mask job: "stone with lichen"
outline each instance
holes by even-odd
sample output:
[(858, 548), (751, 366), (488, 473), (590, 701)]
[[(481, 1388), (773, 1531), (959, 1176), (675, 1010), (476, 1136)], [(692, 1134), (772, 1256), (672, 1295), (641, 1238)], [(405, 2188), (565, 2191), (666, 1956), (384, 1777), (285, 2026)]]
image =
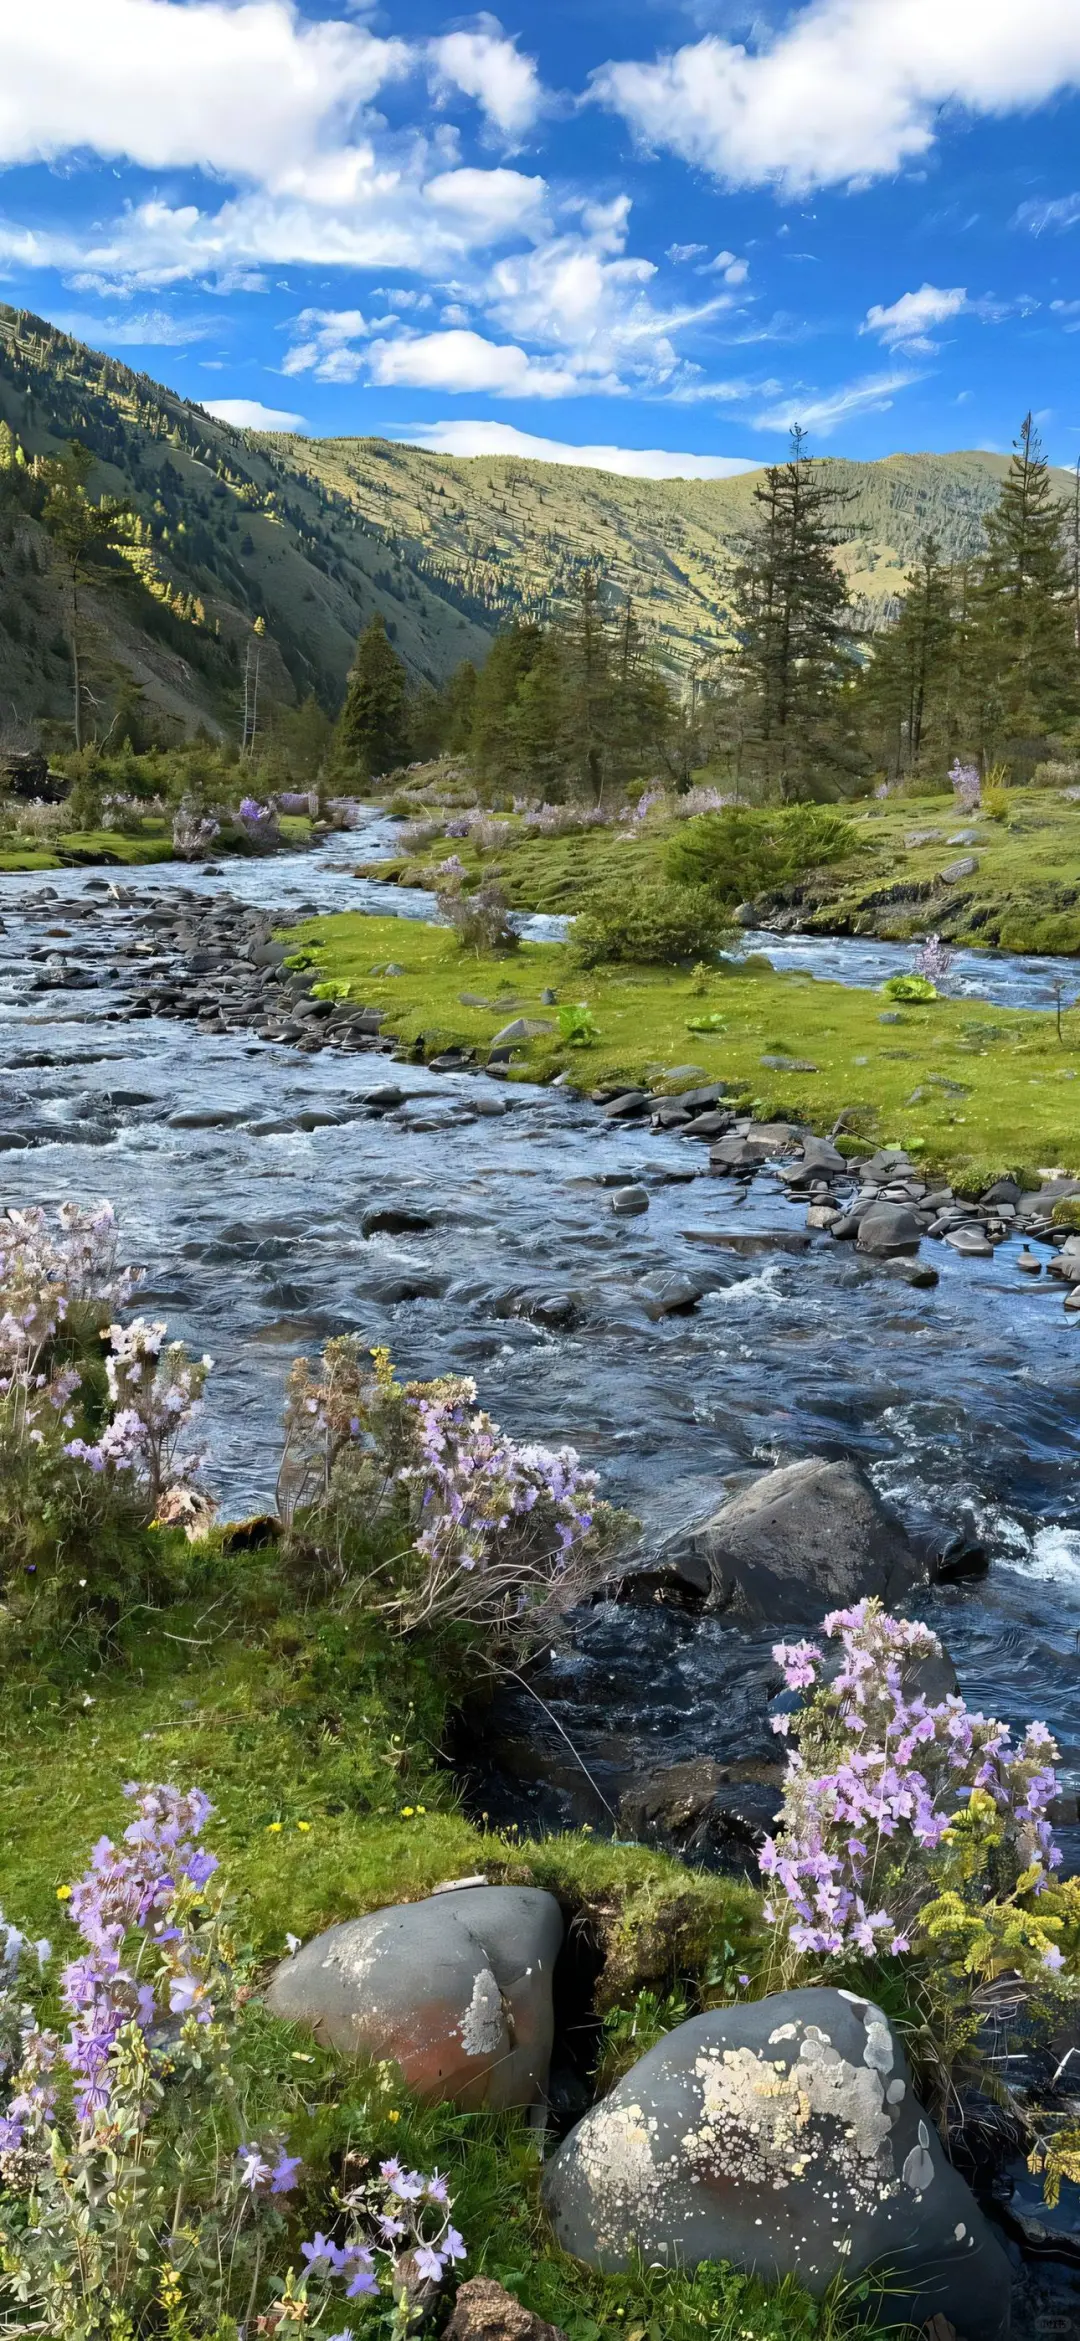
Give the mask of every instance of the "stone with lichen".
[[(839, 2274), (855, 2280), (875, 2269), (889, 2269), (904, 2289), (903, 2313), (917, 2324), (937, 2314), (956, 2319), (968, 2341), (1004, 2341), (1009, 2331), (1010, 2266), (914, 2095), (904, 2053), (887, 2017), (871, 2002), (832, 1988), (806, 1988), (711, 2012), (680, 2026), (650, 2051), (576, 2127), (548, 2166), (543, 2191), (559, 2242), (570, 2254), (606, 2270), (624, 2269), (636, 2255), (671, 2267), (722, 2259), (774, 2282), (793, 2275), (818, 2297)], [(895, 2318), (895, 2298), (881, 2313)]]

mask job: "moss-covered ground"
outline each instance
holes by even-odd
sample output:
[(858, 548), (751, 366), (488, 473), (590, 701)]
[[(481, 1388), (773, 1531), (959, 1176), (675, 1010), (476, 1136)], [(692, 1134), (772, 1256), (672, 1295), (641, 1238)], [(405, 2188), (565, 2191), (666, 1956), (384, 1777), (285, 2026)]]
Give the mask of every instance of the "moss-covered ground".
[[(799, 973), (776, 971), (760, 957), (701, 973), (661, 968), (609, 967), (582, 973), (565, 944), (524, 945), (509, 957), (483, 960), (464, 955), (446, 927), (345, 913), (293, 929), (290, 939), (334, 989), (386, 1012), (386, 1030), (429, 1055), (456, 1044), (485, 1055), (499, 1030), (517, 1016), (550, 1023), (551, 1029), (517, 1046), (512, 1074), (545, 1081), (563, 1070), (584, 1090), (621, 1078), (651, 1087), (684, 1086), (721, 1078), (763, 1118), (790, 1117), (827, 1131), (845, 1114), (847, 1131), (869, 1143), (903, 1143), (933, 1166), (970, 1183), (1013, 1169), (1080, 1165), (1080, 1010), (1064, 1014), (1060, 1040), (1054, 1013), (1011, 1011), (945, 998), (917, 1007)], [(598, 1033), (584, 1048), (563, 1040), (554, 1007), (541, 1002), (548, 987), (562, 1004), (588, 1003)], [(372, 973), (390, 960), (404, 971), (393, 977)]]
[[(141, 866), (173, 858), (171, 822), (148, 815), (136, 829), (123, 832), (107, 830), (71, 830), (45, 842), (22, 842), (12, 831), (0, 832), (0, 871), (43, 871), (66, 866), (71, 860), (89, 865), (99, 863)], [(303, 816), (282, 816), (279, 824), (284, 844), (294, 847), (305, 843), (310, 836), (311, 822)], [(223, 856), (238, 850), (226, 835), (217, 848)]]
[[(805, 923), (820, 932), (869, 933), (902, 940), (935, 927), (953, 941), (1043, 952), (1080, 953), (1080, 807), (1059, 790), (1007, 789), (991, 800), (1001, 818), (963, 815), (950, 795), (899, 795), (846, 808), (857, 842), (850, 859), (805, 880)], [(454, 851), (472, 877), (497, 874), (514, 908), (572, 914), (593, 888), (612, 882), (633, 885), (660, 873), (667, 844), (682, 824), (655, 809), (644, 824), (543, 838), (515, 823), (516, 833), (506, 844), (481, 855), (469, 839), (437, 840), (417, 854), (372, 867), (370, 873), (430, 884), (432, 865)], [(947, 883), (942, 873), (973, 853), (979, 866), (972, 875)], [(956, 842), (959, 832), (971, 832), (975, 842)]]
[[(235, 1897), (240, 1935), (267, 1964), (284, 1952), (286, 1930), (306, 1937), (323, 1925), (476, 1873), (544, 1886), (558, 1895), (568, 1919), (589, 1930), (602, 1962), (598, 2006), (631, 2006), (639, 1989), (695, 1991), (717, 1964), (759, 1971), (762, 1953), (758, 1897), (748, 1886), (695, 1871), (639, 1846), (603, 1844), (586, 1833), (523, 1844), (466, 1819), (442, 1755), (451, 1708), (475, 1683), (476, 1663), (465, 1651), (397, 1642), (352, 1603), (322, 1603), (280, 1570), (275, 1550), (240, 1558), (212, 1552), (198, 1566), (198, 1592), (149, 1612), (133, 1607), (113, 1633), (105, 1656), (72, 1640), (49, 1659), (10, 1664), (0, 1734), (0, 1803), (4, 1816), (4, 1912), (63, 1943), (65, 1887), (99, 1836), (125, 1826), (124, 1782), (159, 1778), (203, 1785), (217, 1808), (208, 1834)], [(268, 2105), (290, 2102), (299, 2126), (290, 2132), (315, 2174), (348, 2141), (449, 2173), (469, 2251), (468, 2273), (491, 2272), (576, 2341), (635, 2334), (638, 2341), (841, 2341), (856, 2329), (858, 2298), (814, 2305), (794, 2286), (772, 2293), (720, 2266), (679, 2278), (651, 2272), (606, 2279), (577, 2268), (556, 2249), (539, 2208), (537, 2139), (524, 2120), (418, 2107), (386, 2068), (373, 2075), (268, 2022), (259, 2043)]]

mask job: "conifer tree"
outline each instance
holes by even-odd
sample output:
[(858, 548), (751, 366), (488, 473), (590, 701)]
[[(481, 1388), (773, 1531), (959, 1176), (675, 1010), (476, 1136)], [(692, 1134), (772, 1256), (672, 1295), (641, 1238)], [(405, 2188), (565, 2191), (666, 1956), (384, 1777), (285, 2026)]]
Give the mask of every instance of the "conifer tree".
[(964, 639), (964, 668), (974, 745), (986, 761), (1024, 749), (1080, 712), (1080, 670), (1075, 637), (1074, 589), (1062, 507), (1055, 493), (1037, 430), (1029, 413), (1024, 420), (998, 504), (986, 520), (986, 549), (972, 593)]
[(786, 464), (768, 468), (764, 482), (754, 492), (759, 518), (734, 584), (737, 693), (743, 704), (738, 726), (744, 755), (768, 789), (786, 803), (807, 795), (832, 793), (845, 762), (840, 695), (852, 675), (854, 654), (844, 578), (835, 561), (839, 500), (805, 450), (804, 433), (795, 427)]
[(501, 631), (496, 637), (476, 681), (470, 737), (470, 752), (478, 779), (485, 786), (504, 787), (516, 777), (517, 747), (515, 737), (514, 714), (518, 693), (541, 651), (544, 638), (542, 627), (533, 622), (519, 622)]
[(917, 566), (908, 574), (908, 590), (895, 623), (875, 639), (870, 660), (859, 687), (859, 699), (871, 751), (894, 777), (918, 770), (925, 751), (931, 748), (947, 756), (954, 744), (956, 623), (952, 575), (941, 561), (939, 541), (931, 534), (924, 541)]
[(335, 735), (334, 760), (339, 770), (367, 779), (385, 774), (406, 759), (408, 753), (406, 668), (389, 639), (382, 613), (377, 611), (360, 637)]

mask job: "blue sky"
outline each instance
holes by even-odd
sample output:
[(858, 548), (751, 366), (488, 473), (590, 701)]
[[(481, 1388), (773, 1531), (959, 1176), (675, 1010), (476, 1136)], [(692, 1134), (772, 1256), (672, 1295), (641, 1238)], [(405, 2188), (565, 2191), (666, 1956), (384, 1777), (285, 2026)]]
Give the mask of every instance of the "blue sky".
[(351, 0), (29, 0), (0, 19), (0, 298), (29, 307), (234, 419), (296, 418), (314, 433), (380, 433), (458, 452), (592, 450), (621, 469), (713, 472), (775, 457), (794, 418), (821, 451), (873, 457), (901, 448), (1007, 447), (1029, 404), (1058, 463), (1080, 457), (1080, 0), (817, 0), (789, 9), (734, 0), (518, 0), (512, 14), (456, 16), (419, 4), (370, 9)]

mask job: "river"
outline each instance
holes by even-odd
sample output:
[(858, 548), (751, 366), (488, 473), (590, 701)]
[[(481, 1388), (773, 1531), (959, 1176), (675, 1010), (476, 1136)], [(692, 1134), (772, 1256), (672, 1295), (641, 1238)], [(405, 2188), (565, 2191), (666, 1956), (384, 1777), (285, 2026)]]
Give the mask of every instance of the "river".
[[(609, 1125), (566, 1092), (400, 1069), (409, 1104), (399, 1115), (373, 1119), (359, 1102), (380, 1072), (377, 1057), (298, 1054), (241, 1034), (205, 1035), (186, 1022), (118, 1019), (116, 979), (131, 971), (138, 907), (182, 885), (292, 912), (363, 908), (428, 918), (431, 897), (353, 878), (352, 862), (383, 850), (393, 832), (379, 821), (312, 854), (230, 864), (216, 874), (168, 864), (115, 875), (137, 900), (64, 928), (64, 904), (104, 900), (98, 871), (0, 877), (0, 1131), (30, 1127), (44, 1143), (0, 1153), (2, 1203), (110, 1197), (121, 1215), (126, 1253), (151, 1268), (141, 1306), (216, 1361), (206, 1415), (211, 1480), (229, 1514), (266, 1507), (273, 1494), (283, 1382), (290, 1359), (339, 1329), (388, 1343), (405, 1372), (471, 1371), (494, 1416), (519, 1435), (575, 1444), (602, 1475), (605, 1493), (660, 1531), (713, 1508), (725, 1474), (813, 1452), (857, 1456), (913, 1526), (973, 1523), (992, 1556), (986, 1580), (929, 1594), (921, 1606), (951, 1648), (967, 1698), (1017, 1724), (1038, 1713), (1060, 1737), (1065, 1782), (1080, 1785), (1077, 1642), (1080, 1631), (1080, 1477), (1077, 1472), (1080, 1329), (1062, 1312), (1060, 1288), (1018, 1276), (1011, 1242), (983, 1263), (927, 1245), (941, 1276), (936, 1289), (916, 1292), (824, 1237), (800, 1254), (764, 1249), (746, 1259), (693, 1246), (689, 1230), (797, 1230), (802, 1219), (768, 1175), (747, 1191), (702, 1175), (702, 1148)], [(613, 1739), (664, 1762), (695, 1752), (738, 1754), (743, 1723), (732, 1663), (764, 1672), (768, 1639), (672, 1613), (601, 1611), (564, 1662), (567, 1714), (600, 1701)], [(911, 953), (885, 943), (752, 935), (746, 945), (839, 980), (879, 982)], [(1041, 1007), (1062, 963), (966, 953), (952, 980), (983, 999)], [(713, 1282), (694, 1315), (653, 1321), (642, 1302), (643, 1279), (669, 1269), (703, 1271)], [(362, 1213), (392, 1203), (430, 1214), (428, 1233), (363, 1238)], [(617, 1168), (650, 1187), (648, 1216), (616, 1220), (598, 1178)], [(357, 1117), (335, 1126), (257, 1135), (249, 1124), (351, 1105)], [(222, 1106), (246, 1118), (232, 1128), (174, 1130), (166, 1119), (177, 1107)], [(35, 990), (50, 952), (91, 978), (83, 990)], [(514, 1313), (521, 1290), (553, 1299), (567, 1321), (542, 1325)], [(480, 1096), (508, 1100), (502, 1118), (476, 1114)]]

